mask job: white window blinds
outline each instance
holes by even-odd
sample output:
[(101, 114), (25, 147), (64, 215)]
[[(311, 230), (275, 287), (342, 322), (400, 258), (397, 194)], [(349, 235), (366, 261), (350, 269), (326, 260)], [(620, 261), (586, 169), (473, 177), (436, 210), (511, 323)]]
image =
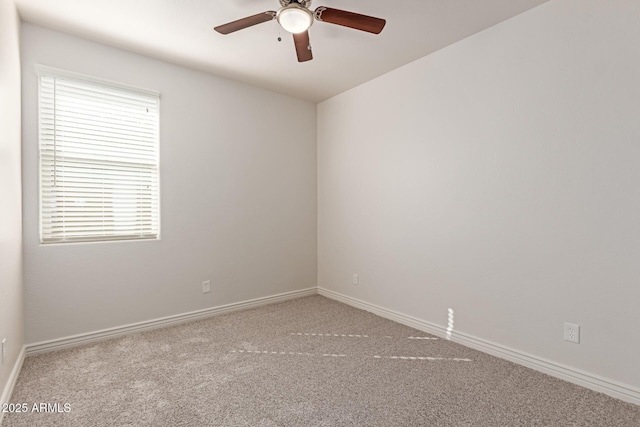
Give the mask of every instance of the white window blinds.
[(41, 243), (50, 243), (159, 238), (159, 180), (158, 141), (159, 95), (66, 76), (40, 72), (39, 109), (40, 135), (40, 207)]

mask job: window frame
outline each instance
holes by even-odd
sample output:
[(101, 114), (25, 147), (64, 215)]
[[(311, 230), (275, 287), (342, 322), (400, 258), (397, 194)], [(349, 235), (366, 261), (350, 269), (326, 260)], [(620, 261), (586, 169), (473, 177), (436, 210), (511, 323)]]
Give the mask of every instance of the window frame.
[[(162, 220), (161, 209), (161, 169), (160, 146), (161, 139), (160, 134), (161, 100), (160, 92), (111, 80), (43, 65), (37, 63), (35, 67), (38, 90), (37, 95), (37, 109), (38, 135), (37, 139), (38, 151), (38, 207), (39, 241), (40, 245), (76, 244), (145, 241), (161, 241)], [(157, 99), (156, 118), (156, 131), (155, 150), (157, 190), (157, 231), (156, 235), (142, 236), (128, 235), (120, 237), (116, 235), (108, 236), (83, 237), (66, 240), (48, 240), (44, 238), (43, 227), (43, 161), (42, 148), (41, 83), (42, 76), (74, 80), (93, 85), (101, 86), (127, 92), (153, 97)]]

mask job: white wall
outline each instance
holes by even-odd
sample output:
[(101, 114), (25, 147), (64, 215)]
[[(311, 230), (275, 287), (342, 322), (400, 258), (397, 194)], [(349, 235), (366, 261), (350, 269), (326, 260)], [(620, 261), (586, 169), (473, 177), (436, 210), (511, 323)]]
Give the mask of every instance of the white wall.
[(23, 344), (23, 295), (22, 272), (22, 244), (21, 240), (22, 226), (21, 181), (21, 137), (20, 132), (21, 118), (19, 37), (19, 21), (13, 1), (0, 0), (0, 7), (0, 340), (7, 338), (6, 358), (4, 364), (0, 365), (0, 396), (4, 397), (4, 392), (7, 388), (10, 375), (16, 363)]
[[(630, 386), (640, 387), (640, 338), (637, 332), (640, 321), (640, 102), (640, 1), (563, 0), (550, 2), (318, 105), (318, 254), (319, 286), (446, 327), (448, 307), (454, 310), (454, 329), (468, 334)], [(582, 325), (582, 342), (578, 345), (563, 341), (563, 323), (567, 321)], [(351, 285), (351, 273), (360, 273), (360, 286)]]
[[(316, 286), (316, 106), (311, 103), (218, 78), (28, 24), (22, 24), (24, 227), (26, 342), (31, 343)], [(38, 233), (38, 195), (37, 82), (34, 67), (37, 63), (161, 91), (161, 241), (40, 245)], [(212, 280), (212, 293), (201, 294), (201, 281)]]

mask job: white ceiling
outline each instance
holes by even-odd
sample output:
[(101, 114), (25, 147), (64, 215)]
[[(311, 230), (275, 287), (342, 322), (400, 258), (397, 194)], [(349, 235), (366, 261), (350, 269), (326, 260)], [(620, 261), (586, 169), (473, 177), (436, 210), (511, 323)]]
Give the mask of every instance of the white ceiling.
[(268, 10), (277, 10), (281, 4), (277, 0), (15, 0), (23, 20), (128, 50), (312, 101), (319, 102), (435, 51), (543, 3), (548, 0), (314, 0), (311, 10), (322, 5), (387, 19), (387, 24), (380, 36), (316, 21), (309, 31), (315, 59), (304, 63), (297, 62), (292, 36), (280, 28), (275, 20), (224, 36), (214, 31), (214, 26)]

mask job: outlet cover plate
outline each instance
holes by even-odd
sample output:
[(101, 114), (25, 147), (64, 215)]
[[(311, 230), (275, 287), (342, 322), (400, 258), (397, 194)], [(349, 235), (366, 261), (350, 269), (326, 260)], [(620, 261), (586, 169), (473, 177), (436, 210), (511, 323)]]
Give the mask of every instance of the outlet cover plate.
[(565, 323), (564, 330), (564, 339), (567, 341), (579, 344), (580, 342), (580, 325), (569, 323)]
[(207, 293), (211, 292), (211, 282), (208, 280), (202, 282), (202, 293)]

